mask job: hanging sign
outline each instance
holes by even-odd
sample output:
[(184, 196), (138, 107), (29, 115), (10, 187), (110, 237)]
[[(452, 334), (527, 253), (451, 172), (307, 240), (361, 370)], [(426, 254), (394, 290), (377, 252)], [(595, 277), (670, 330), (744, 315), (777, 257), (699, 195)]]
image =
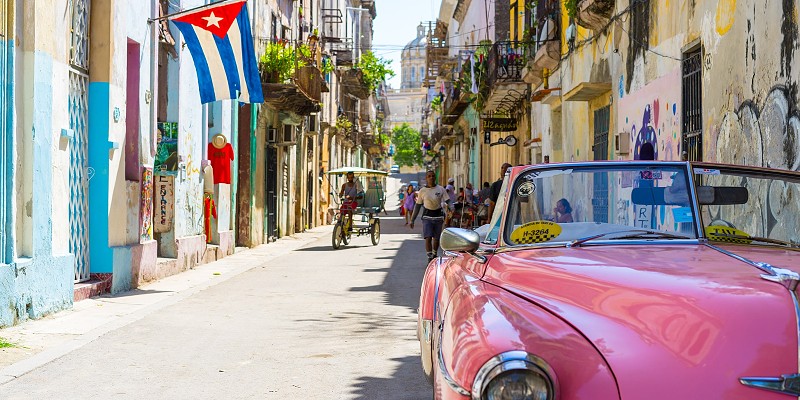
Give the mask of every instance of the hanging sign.
[(491, 131), (487, 130), (485, 131), (484, 132), (484, 143), (487, 144), (491, 144)]
[(517, 131), (517, 123), (516, 119), (510, 118), (487, 118), (483, 120), (483, 129), (486, 131), (502, 132)]
[(155, 202), (154, 229), (155, 233), (162, 233), (170, 231), (172, 228), (174, 216), (174, 176), (166, 175), (156, 175), (155, 189), (154, 192), (155, 197), (154, 202)]

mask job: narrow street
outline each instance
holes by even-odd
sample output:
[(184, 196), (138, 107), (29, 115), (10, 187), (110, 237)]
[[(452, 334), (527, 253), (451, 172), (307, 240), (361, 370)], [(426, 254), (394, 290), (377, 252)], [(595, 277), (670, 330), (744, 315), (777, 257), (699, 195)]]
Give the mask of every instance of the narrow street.
[[(116, 329), (47, 364), (0, 386), (1, 399), (144, 399), (219, 399), (427, 399), (431, 390), (420, 369), (416, 336), (416, 310), (425, 259), (419, 228), (412, 234), (395, 209), (387, 216), (381, 215), (382, 231), (380, 244), (372, 247), (369, 237), (355, 237), (350, 244), (335, 252), (330, 245), (330, 226), (316, 229), (318, 240), (153, 312), (136, 321)], [(398, 180), (390, 178), (388, 207), (396, 208)], [(156, 294), (145, 287), (129, 296), (150, 296)], [(217, 263), (234, 263), (247, 253), (223, 259)], [(280, 246), (282, 241), (263, 247)]]

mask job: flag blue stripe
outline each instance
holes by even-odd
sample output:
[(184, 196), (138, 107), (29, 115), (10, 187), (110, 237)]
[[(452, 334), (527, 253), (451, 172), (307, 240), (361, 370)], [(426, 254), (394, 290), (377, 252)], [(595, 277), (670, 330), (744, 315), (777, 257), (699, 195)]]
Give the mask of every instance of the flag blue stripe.
[(252, 35), (248, 11), (246, 4), (245, 6), (237, 17), (237, 20), (241, 34), (243, 69), (246, 83), (249, 93), (249, 103), (263, 103), (263, 96), (260, 78)]
[(194, 30), (194, 27), (190, 24), (172, 20), (183, 35), (186, 44), (192, 56), (197, 71), (201, 103), (206, 103), (216, 101), (216, 96), (211, 79), (209, 67), (198, 38)]
[(228, 35), (223, 38), (220, 38), (214, 35), (213, 37), (220, 55), (221, 60), (227, 77), (231, 99), (235, 99), (237, 96), (237, 91), (240, 87), (239, 76), (236, 60)]

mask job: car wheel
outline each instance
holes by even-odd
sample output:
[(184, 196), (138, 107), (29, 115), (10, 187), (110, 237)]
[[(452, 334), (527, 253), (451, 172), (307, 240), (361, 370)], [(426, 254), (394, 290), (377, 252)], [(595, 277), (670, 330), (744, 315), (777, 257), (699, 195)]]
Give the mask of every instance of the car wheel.
[(376, 220), (372, 225), (370, 230), (372, 243), (373, 245), (377, 245), (380, 241), (380, 221)]

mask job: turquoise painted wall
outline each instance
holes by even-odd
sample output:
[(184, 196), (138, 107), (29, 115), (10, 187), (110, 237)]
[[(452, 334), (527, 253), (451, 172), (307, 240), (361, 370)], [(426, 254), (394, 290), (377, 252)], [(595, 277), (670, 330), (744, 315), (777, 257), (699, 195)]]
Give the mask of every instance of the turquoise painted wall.
[(89, 231), (90, 269), (91, 273), (113, 273), (113, 252), (109, 245), (109, 155), (110, 145), (109, 141), (110, 117), (110, 84), (106, 82), (90, 82), (88, 88), (88, 114), (89, 118), (88, 129), (88, 166), (96, 171), (89, 183)]
[(73, 300), (73, 289), (74, 259), (73, 255), (54, 256), (52, 247), (53, 233), (53, 200), (62, 201), (66, 199), (54, 199), (52, 190), (53, 174), (53, 151), (54, 132), (52, 123), (54, 90), (53, 61), (49, 54), (35, 52), (32, 65), (26, 67), (28, 71), (33, 71), (33, 93), (27, 96), (31, 101), (31, 106), (35, 110), (30, 131), (22, 130), (22, 134), (31, 135), (32, 143), (33, 187), (39, 189), (34, 192), (32, 200), (33, 242), (33, 258), (16, 259), (12, 266), (0, 268), (0, 323), (0, 327), (8, 326), (28, 318), (39, 318), (48, 314), (71, 307)]

